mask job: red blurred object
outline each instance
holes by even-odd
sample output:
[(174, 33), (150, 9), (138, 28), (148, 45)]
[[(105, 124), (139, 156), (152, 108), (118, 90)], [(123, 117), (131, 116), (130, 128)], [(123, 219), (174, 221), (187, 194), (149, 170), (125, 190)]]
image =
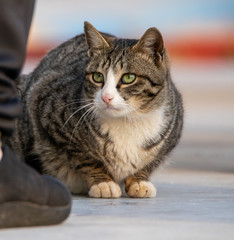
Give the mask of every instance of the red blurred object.
[(203, 59), (222, 58), (227, 58), (234, 57), (234, 34), (224, 35), (219, 34), (221, 35), (217, 36), (202, 36), (200, 35), (181, 38), (173, 41), (170, 39), (166, 44), (170, 54), (172, 57), (189, 58)]
[[(185, 37), (165, 39), (166, 46), (172, 58), (200, 59), (225, 58), (229, 58), (234, 57), (234, 32), (233, 34), (225, 35), (220, 34), (219, 36), (202, 36), (200, 35)], [(41, 44), (37, 43), (29, 42), (27, 58), (34, 59), (40, 59), (56, 46), (56, 44)]]

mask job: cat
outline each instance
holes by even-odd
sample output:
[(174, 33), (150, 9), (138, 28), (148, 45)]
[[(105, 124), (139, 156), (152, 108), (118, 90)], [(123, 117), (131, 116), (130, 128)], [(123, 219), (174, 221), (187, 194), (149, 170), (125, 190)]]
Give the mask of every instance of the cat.
[(129, 197), (148, 198), (156, 196), (156, 189), (150, 181), (150, 175), (164, 160), (179, 141), (183, 125), (183, 110), (182, 97), (171, 80), (169, 56), (164, 44), (162, 36), (157, 28), (149, 28), (139, 40), (117, 38), (111, 35), (99, 32), (90, 23), (84, 22), (84, 33), (65, 42), (47, 54), (33, 72), (20, 78), (17, 84), (23, 107), (22, 117), (16, 122), (16, 133), (10, 140), (10, 145), (22, 159), (42, 173), (52, 175), (65, 183), (73, 194), (87, 194), (91, 197), (100, 198), (119, 198), (122, 194), (120, 185), (124, 182), (126, 193)]

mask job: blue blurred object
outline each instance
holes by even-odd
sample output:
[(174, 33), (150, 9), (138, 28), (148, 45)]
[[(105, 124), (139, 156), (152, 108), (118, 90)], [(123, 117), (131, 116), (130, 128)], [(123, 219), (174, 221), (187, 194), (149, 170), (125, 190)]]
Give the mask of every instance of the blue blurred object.
[(83, 32), (83, 22), (88, 21), (94, 25), (98, 30), (111, 33), (120, 37), (138, 37), (143, 34), (146, 29), (154, 26), (160, 29), (164, 36), (170, 36), (187, 33), (195, 30), (195, 31), (207, 34), (210, 32), (222, 30), (234, 31), (234, 0), (192, 0), (188, 1), (184, 0), (157, 0), (159, 1), (147, 0), (143, 1), (137, 0), (120, 0), (116, 1), (100, 0), (95, 1), (89, 0), (84, 1), (76, 0), (62, 1), (64, 0), (41, 0), (37, 2), (34, 20), (33, 38), (47, 42), (60, 42)]

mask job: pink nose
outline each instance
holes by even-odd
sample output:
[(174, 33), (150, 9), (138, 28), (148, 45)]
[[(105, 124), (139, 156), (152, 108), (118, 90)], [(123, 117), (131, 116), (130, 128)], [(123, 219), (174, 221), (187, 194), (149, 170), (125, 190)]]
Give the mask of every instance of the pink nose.
[(105, 94), (103, 95), (102, 96), (103, 103), (104, 101), (107, 105), (108, 104), (114, 99), (114, 97), (108, 94)]

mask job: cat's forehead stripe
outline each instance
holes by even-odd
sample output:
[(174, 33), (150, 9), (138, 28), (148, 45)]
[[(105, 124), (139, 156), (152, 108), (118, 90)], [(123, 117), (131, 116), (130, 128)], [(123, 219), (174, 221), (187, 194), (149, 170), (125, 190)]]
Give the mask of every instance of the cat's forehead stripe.
[(111, 62), (111, 58), (108, 56), (106, 60), (103, 60), (102, 67), (100, 68), (107, 70), (110, 68)]

